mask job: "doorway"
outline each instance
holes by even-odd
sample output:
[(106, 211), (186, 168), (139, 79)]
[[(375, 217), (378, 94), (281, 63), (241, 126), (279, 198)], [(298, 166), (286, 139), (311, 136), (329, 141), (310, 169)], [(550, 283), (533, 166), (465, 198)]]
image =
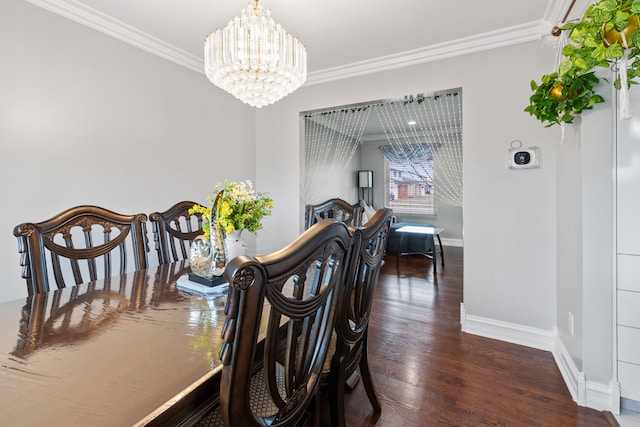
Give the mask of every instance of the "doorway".
[(352, 203), (359, 202), (358, 171), (371, 171), (374, 208), (385, 206), (393, 208), (398, 221), (428, 223), (446, 229), (442, 236), (446, 245), (463, 246), (462, 233), (462, 88), (408, 95), (398, 98), (334, 107), (301, 113), (304, 125), (304, 162), (301, 179), (304, 204), (315, 204), (334, 197), (340, 197)]

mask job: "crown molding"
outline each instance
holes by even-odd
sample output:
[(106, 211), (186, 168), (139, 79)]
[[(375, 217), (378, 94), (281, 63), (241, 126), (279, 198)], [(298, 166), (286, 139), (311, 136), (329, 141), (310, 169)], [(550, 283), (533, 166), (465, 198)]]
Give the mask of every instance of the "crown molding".
[[(307, 86), (380, 72), (439, 60), (542, 39), (543, 35), (549, 34), (552, 27), (548, 20), (540, 20), (503, 29), (422, 48), (309, 73), (305, 85)], [(25, 0), (47, 10), (160, 57), (203, 75), (204, 67), (202, 59), (157, 38), (74, 0)], [(562, 10), (559, 5), (552, 7), (554, 2), (550, 2), (545, 15), (551, 17), (557, 15)], [(561, 0), (566, 3), (570, 0)]]
[(143, 50), (196, 72), (204, 74), (203, 63), (201, 59), (157, 38), (74, 0), (25, 0), (35, 5), (124, 42)]
[(530, 23), (509, 27), (503, 29), (451, 41), (387, 56), (318, 71), (309, 74), (305, 85), (312, 85), (406, 67), (410, 66), (483, 51), (522, 43), (534, 40), (540, 40), (543, 34), (550, 31), (551, 25), (545, 21), (535, 21)]

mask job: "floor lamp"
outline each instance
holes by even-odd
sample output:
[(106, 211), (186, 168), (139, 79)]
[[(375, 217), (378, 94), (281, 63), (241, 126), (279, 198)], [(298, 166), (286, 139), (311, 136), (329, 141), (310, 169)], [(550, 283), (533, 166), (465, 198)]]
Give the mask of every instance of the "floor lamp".
[(368, 205), (373, 206), (373, 171), (369, 170), (362, 170), (358, 172), (358, 180), (359, 194), (359, 198), (365, 201)]

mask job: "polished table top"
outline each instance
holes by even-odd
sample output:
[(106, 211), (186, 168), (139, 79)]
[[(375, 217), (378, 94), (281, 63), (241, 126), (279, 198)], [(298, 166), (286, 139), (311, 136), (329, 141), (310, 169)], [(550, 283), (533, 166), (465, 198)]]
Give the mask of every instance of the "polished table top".
[(179, 403), (191, 389), (219, 372), (221, 367), (218, 355), (221, 345), (220, 331), (225, 321), (224, 308), (226, 296), (205, 299), (178, 290), (175, 284), (177, 277), (190, 271), (183, 263), (157, 267), (90, 284), (85, 284), (0, 304), (0, 424), (16, 426), (125, 426), (152, 423), (168, 409)]

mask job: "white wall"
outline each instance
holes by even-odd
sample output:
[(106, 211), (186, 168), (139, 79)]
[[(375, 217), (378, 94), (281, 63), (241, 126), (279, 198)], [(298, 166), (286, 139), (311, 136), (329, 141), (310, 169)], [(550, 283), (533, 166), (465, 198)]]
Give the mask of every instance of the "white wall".
[[(583, 329), (583, 370), (588, 381), (609, 385), (612, 377), (613, 355), (612, 347), (613, 339), (613, 288), (612, 284), (613, 266), (613, 187), (612, 183), (613, 151), (613, 131), (612, 103), (617, 101), (607, 91), (607, 86), (611, 88), (610, 83), (602, 81), (602, 93), (609, 102), (585, 113), (582, 122), (580, 149), (583, 172), (582, 191), (583, 207), (582, 218), (582, 256), (583, 260), (582, 279), (583, 325), (577, 325)], [(572, 298), (576, 298), (571, 288), (568, 293)], [(608, 75), (609, 82), (615, 81)]]
[[(617, 412), (619, 407), (618, 396), (620, 391), (615, 383), (613, 368), (614, 324), (614, 247), (613, 188), (615, 116), (615, 104), (617, 97), (613, 96), (611, 83), (615, 78), (610, 71), (603, 69), (599, 74), (602, 80), (597, 89), (607, 102), (595, 106), (593, 110), (584, 112), (574, 126), (567, 127), (567, 139), (558, 149), (557, 180), (557, 228), (558, 232), (557, 249), (557, 295), (558, 337), (567, 354), (561, 354), (570, 368), (563, 374), (569, 375), (568, 388), (577, 398), (579, 404), (599, 409), (605, 409)], [(570, 315), (573, 319), (573, 332), (569, 319)]]
[[(122, 213), (148, 212), (166, 209), (177, 201), (188, 200), (204, 203), (218, 180), (254, 179), (255, 166), (253, 110), (216, 88), (200, 75), (20, 0), (1, 0), (0, 12), (0, 173), (2, 209), (0, 216), (0, 301), (26, 296), (13, 227), (22, 222), (44, 220), (74, 205), (97, 204)], [(150, 262), (156, 262), (156, 252), (150, 240)]]
[[(582, 286), (582, 246), (583, 242), (582, 193), (583, 172), (582, 167), (582, 155), (580, 147), (580, 127), (578, 123), (567, 127), (565, 142), (558, 147), (557, 182), (557, 296), (558, 334), (578, 369), (582, 370), (583, 321)], [(570, 333), (569, 322), (569, 312), (574, 318), (574, 333)]]
[[(554, 50), (539, 41), (386, 72), (302, 88), (275, 104), (256, 112), (257, 180), (272, 192), (275, 200), (286, 200), (286, 209), (293, 213), (299, 209), (299, 176), (296, 160), (300, 158), (299, 112), (401, 96), (407, 94), (462, 86), (464, 97), (463, 115), (464, 175), (465, 280), (464, 297), (467, 313), (550, 331), (556, 325), (555, 228), (555, 147), (559, 139), (559, 131), (548, 129), (522, 111), (530, 95), (529, 80), (538, 78), (552, 68), (555, 55)], [(540, 169), (512, 171), (506, 167), (506, 151), (514, 138), (540, 147), (542, 160)], [(296, 223), (274, 216), (270, 221), (264, 239), (294, 238), (300, 230)], [(284, 163), (286, 167), (272, 168)]]

